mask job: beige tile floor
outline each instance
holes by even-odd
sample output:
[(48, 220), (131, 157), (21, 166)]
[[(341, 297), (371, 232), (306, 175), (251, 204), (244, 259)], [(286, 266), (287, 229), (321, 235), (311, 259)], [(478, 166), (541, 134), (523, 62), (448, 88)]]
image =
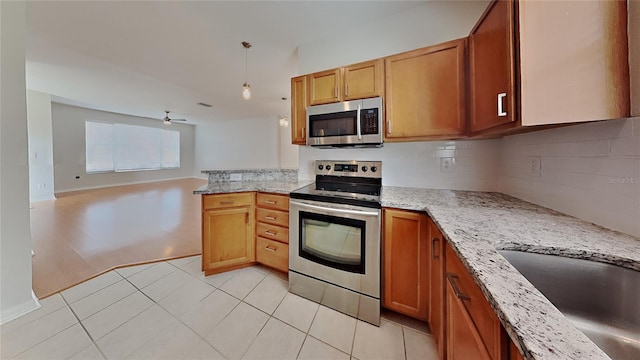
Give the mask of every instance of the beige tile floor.
[(186, 258), (113, 270), (41, 301), (41, 308), (0, 327), (0, 358), (7, 359), (297, 359), (437, 359), (437, 352), (432, 338), (419, 326), (407, 326), (406, 322), (399, 323), (391, 316), (383, 318), (379, 328), (289, 293), (285, 274), (257, 266), (206, 277), (200, 271), (200, 256)]

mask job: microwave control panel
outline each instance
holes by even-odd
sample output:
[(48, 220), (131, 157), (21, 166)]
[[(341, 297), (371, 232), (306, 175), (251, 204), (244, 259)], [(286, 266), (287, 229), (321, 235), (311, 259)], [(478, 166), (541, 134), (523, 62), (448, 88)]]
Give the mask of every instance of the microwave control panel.
[(361, 131), (363, 135), (372, 134), (379, 134), (378, 123), (378, 109), (363, 109), (361, 112)]

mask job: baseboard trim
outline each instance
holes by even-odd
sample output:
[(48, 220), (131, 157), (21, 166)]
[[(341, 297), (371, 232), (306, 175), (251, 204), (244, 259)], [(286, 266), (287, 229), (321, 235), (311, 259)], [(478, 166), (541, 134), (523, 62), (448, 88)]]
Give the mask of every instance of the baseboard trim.
[(0, 314), (0, 325), (15, 319), (37, 309), (41, 307), (41, 305), (38, 300), (38, 299), (32, 290), (32, 299), (29, 300), (23, 303), (1, 311)]
[(164, 179), (148, 180), (129, 182), (118, 183), (103, 185), (85, 187), (81, 187), (56, 191), (56, 198), (58, 194), (62, 194), (70, 192), (99, 189), (114, 187), (121, 186), (151, 183), (168, 181), (186, 179), (195, 178), (200, 179), (194, 176), (187, 176), (183, 177), (169, 178)]

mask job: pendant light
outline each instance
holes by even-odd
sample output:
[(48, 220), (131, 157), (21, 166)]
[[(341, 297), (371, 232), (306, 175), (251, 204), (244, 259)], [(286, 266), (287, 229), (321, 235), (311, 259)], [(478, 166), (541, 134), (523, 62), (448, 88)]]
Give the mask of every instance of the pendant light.
[(243, 41), (242, 44), (245, 49), (245, 81), (243, 85), (242, 96), (244, 100), (249, 100), (251, 96), (251, 92), (249, 83), (247, 81), (247, 65), (248, 49), (252, 46), (249, 42)]
[[(283, 112), (284, 115), (280, 115), (279, 119), (279, 123), (280, 127), (288, 127), (289, 123), (289, 120), (286, 114), (286, 111)], [(281, 99), (286, 106), (286, 102), (287, 98), (286, 97), (282, 97)]]

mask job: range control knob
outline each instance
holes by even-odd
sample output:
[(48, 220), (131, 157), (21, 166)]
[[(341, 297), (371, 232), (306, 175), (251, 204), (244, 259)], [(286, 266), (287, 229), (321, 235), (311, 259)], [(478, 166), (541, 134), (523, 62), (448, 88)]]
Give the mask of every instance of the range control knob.
[(367, 172), (368, 168), (367, 166), (362, 166), (361, 169), (363, 172)]
[(321, 170), (323, 170), (324, 167), (321, 163), (319, 166), (318, 164), (318, 169)]
[(377, 171), (377, 167), (376, 166), (372, 166), (371, 169), (372, 172), (376, 172)]
[(331, 170), (331, 165), (326, 165), (326, 170)]

